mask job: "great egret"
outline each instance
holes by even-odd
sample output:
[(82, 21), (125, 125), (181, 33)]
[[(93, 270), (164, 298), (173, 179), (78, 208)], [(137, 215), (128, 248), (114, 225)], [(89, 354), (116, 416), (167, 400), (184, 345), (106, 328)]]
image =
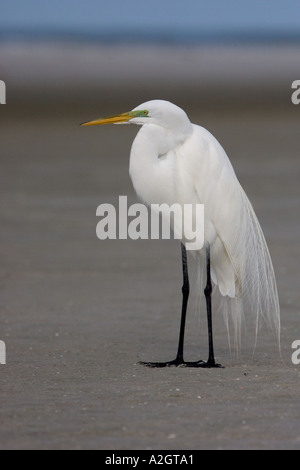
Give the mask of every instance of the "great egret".
[(186, 316), (189, 294), (189, 280), (185, 239), (182, 240), (183, 294), (181, 323), (177, 356), (174, 361), (159, 363), (142, 363), (151, 367), (181, 366), (200, 367), (220, 367), (215, 361), (213, 339), (211, 300), (213, 288), (218, 288), (223, 299), (222, 306), (228, 331), (234, 330), (236, 347), (239, 347), (242, 327), (245, 317), (251, 317), (255, 320), (256, 337), (260, 326), (265, 323), (272, 327), (280, 338), (280, 310), (276, 282), (272, 262), (263, 233), (253, 209), (237, 178), (233, 168), (225, 152), (217, 140), (206, 129), (191, 123), (186, 113), (180, 108), (169, 102), (161, 100), (154, 100), (142, 104), (129, 112), (103, 119), (87, 122), (82, 125), (121, 124), (130, 123), (142, 126), (133, 143), (130, 158), (130, 174), (135, 191), (141, 200), (147, 204), (205, 204), (205, 248), (194, 253), (199, 263), (199, 268), (208, 280), (204, 291), (206, 296), (209, 341), (209, 357), (207, 362), (200, 361), (191, 363), (184, 360), (184, 340)]

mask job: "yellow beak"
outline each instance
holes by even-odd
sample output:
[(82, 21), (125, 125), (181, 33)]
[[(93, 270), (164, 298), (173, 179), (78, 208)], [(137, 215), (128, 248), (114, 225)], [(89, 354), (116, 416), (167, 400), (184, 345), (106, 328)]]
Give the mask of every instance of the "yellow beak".
[(99, 125), (112, 124), (128, 122), (130, 120), (134, 117), (132, 114), (127, 112), (128, 113), (125, 113), (113, 116), (107, 118), (103, 118), (92, 121), (86, 122), (80, 125), (85, 126), (90, 126)]

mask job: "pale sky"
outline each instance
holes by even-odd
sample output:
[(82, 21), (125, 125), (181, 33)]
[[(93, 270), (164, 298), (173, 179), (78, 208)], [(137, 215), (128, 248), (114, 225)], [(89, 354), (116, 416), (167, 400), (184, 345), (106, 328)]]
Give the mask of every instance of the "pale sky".
[(115, 30), (140, 30), (146, 33), (155, 30), (162, 32), (165, 30), (182, 33), (191, 32), (258, 32), (262, 33), (275, 32), (300, 32), (300, 0), (151, 0), (22, 0), (0, 0), (0, 33), (3, 28), (55, 29), (64, 31), (93, 32), (105, 32)]

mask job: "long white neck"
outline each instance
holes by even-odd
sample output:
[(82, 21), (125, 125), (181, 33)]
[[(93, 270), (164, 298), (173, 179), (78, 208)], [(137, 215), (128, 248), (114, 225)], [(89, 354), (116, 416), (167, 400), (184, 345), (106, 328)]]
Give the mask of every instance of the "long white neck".
[(171, 205), (176, 201), (176, 149), (189, 135), (192, 131), (192, 125), (188, 126), (184, 131), (180, 130), (177, 134), (154, 124), (150, 124), (142, 127), (133, 143), (130, 158), (130, 174), (134, 188), (139, 198), (144, 202), (148, 204), (157, 204), (166, 203)]

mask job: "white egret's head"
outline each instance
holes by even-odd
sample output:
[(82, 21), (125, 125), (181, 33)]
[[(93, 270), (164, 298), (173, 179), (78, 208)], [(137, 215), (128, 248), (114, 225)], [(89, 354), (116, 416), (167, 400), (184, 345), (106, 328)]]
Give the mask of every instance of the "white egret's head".
[(130, 123), (139, 125), (154, 124), (172, 131), (182, 130), (190, 128), (191, 124), (187, 115), (181, 108), (167, 101), (161, 100), (154, 100), (143, 103), (131, 111), (121, 114), (112, 116), (107, 118), (103, 118), (82, 124), (84, 126), (111, 124), (126, 124)]

